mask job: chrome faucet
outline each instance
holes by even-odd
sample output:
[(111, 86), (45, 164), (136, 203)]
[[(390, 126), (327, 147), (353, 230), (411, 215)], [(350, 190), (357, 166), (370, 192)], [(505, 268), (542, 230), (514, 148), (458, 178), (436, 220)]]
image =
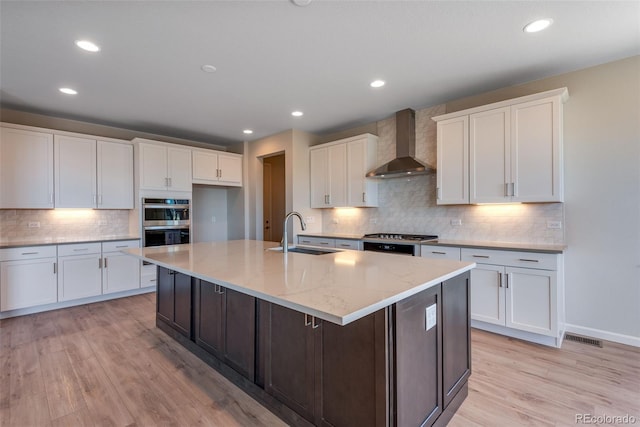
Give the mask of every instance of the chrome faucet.
[(281, 243), (283, 250), (283, 254), (288, 254), (288, 243), (287, 226), (289, 218), (293, 216), (297, 216), (300, 220), (302, 231), (306, 230), (306, 224), (301, 214), (294, 211), (287, 214), (284, 220), (283, 229), (283, 235)]

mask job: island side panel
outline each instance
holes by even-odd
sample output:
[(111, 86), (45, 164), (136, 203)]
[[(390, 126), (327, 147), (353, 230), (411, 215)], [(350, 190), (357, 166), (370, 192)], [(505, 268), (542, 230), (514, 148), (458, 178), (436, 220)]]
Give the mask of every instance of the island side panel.
[(470, 278), (469, 273), (465, 273), (444, 282), (442, 289), (443, 343), (443, 377), (444, 407), (446, 408), (466, 383), (471, 373), (470, 302)]
[[(443, 411), (442, 378), (441, 284), (399, 302), (393, 306), (393, 321), (394, 341), (392, 349), (393, 357), (393, 402), (392, 425), (402, 427), (429, 426), (433, 424)], [(426, 309), (435, 305), (437, 312), (436, 324), (427, 331), (426, 326)]]

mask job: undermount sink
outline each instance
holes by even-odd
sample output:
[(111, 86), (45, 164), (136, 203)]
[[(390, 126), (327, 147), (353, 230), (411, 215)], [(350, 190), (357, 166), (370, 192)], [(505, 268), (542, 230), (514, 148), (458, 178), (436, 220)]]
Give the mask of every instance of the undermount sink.
[[(315, 255), (321, 255), (330, 253), (341, 252), (338, 250), (331, 250), (315, 248), (307, 247), (292, 246), (288, 248), (288, 252), (308, 254)], [(268, 249), (270, 250), (280, 252), (284, 251), (282, 247), (277, 247), (273, 248)]]

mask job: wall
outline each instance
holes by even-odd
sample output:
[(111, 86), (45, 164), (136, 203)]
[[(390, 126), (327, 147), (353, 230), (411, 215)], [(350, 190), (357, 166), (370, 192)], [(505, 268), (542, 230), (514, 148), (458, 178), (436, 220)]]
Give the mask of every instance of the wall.
[[(564, 152), (565, 204), (522, 205), (513, 208), (497, 206), (437, 207), (432, 204), (435, 182), (433, 177), (423, 177), (405, 186), (391, 181), (384, 182), (380, 187), (381, 208), (363, 210), (359, 213), (324, 211), (324, 231), (370, 230), (393, 231), (382, 226), (397, 226), (399, 231), (409, 230), (416, 221), (426, 227), (423, 231), (435, 231), (444, 236), (483, 239), (493, 235), (497, 240), (526, 241), (527, 236), (532, 236), (532, 242), (556, 242), (562, 238), (544, 227), (545, 219), (560, 219), (564, 215), (564, 241), (569, 246), (565, 254), (566, 318), (568, 330), (586, 335), (640, 346), (640, 56), (622, 60), (446, 103), (446, 113), (561, 87), (568, 87), (570, 98), (564, 106)], [(466, 231), (447, 226), (448, 218), (461, 218), (470, 228)], [(383, 218), (388, 213), (395, 219), (371, 225), (371, 219)], [(394, 208), (396, 203), (413, 202), (405, 209)], [(381, 135), (383, 152), (389, 144)], [(508, 227), (517, 234), (502, 232)], [(338, 217), (339, 224), (333, 224), (334, 217)], [(423, 186), (430, 188), (425, 196)]]
[[(263, 220), (262, 212), (263, 200), (262, 194), (263, 182), (263, 158), (271, 155), (285, 153), (286, 211), (298, 210), (305, 218), (310, 218), (308, 231), (322, 231), (321, 213), (314, 209), (310, 209), (309, 188), (309, 166), (308, 147), (315, 142), (316, 137), (307, 133), (295, 130), (289, 130), (284, 132), (258, 140), (247, 143), (245, 153), (248, 175), (245, 189), (248, 193), (247, 204), (248, 209), (246, 213), (248, 226), (247, 238), (261, 240), (263, 236), (262, 224)], [(296, 233), (300, 231), (300, 224), (295, 224), (291, 230), (290, 242)]]
[[(67, 238), (71, 239), (113, 236), (129, 236), (129, 211), (125, 210), (62, 209), (36, 210), (24, 210), (0, 209), (0, 241), (5, 242), (20, 240), (41, 240), (49, 238), (58, 239)], [(29, 228), (29, 222), (39, 222), (40, 228)]]
[(194, 185), (192, 195), (192, 242), (222, 241), (228, 239), (227, 200), (227, 189), (223, 187), (217, 187), (201, 185)]

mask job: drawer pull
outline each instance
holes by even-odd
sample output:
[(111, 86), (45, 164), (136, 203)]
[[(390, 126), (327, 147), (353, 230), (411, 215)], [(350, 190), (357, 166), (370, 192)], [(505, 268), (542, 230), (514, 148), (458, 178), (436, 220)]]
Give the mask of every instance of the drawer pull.
[(88, 248), (84, 248), (80, 249), (73, 249), (74, 252), (88, 251), (90, 249)]
[(446, 252), (436, 251), (431, 251), (431, 253), (436, 254), (442, 255), (446, 255)]
[(491, 256), (483, 255), (472, 255), (472, 257), (477, 258), (489, 259), (490, 257)]
[(536, 263), (540, 261), (536, 259), (526, 259), (520, 258), (519, 261), (528, 262), (536, 262)]
[(40, 252), (23, 252), (25, 253), (21, 253), (21, 255), (35, 255), (39, 253)]
[(158, 280), (156, 279), (150, 279), (149, 282), (155, 282)]
[(341, 243), (340, 246), (343, 247), (351, 247), (351, 245), (349, 244)]
[(129, 246), (127, 245), (117, 245), (116, 248), (126, 248)]
[(321, 245), (327, 245), (330, 243), (326, 242), (320, 242)]
[(309, 240), (302, 240), (302, 243), (311, 243), (311, 241)]

